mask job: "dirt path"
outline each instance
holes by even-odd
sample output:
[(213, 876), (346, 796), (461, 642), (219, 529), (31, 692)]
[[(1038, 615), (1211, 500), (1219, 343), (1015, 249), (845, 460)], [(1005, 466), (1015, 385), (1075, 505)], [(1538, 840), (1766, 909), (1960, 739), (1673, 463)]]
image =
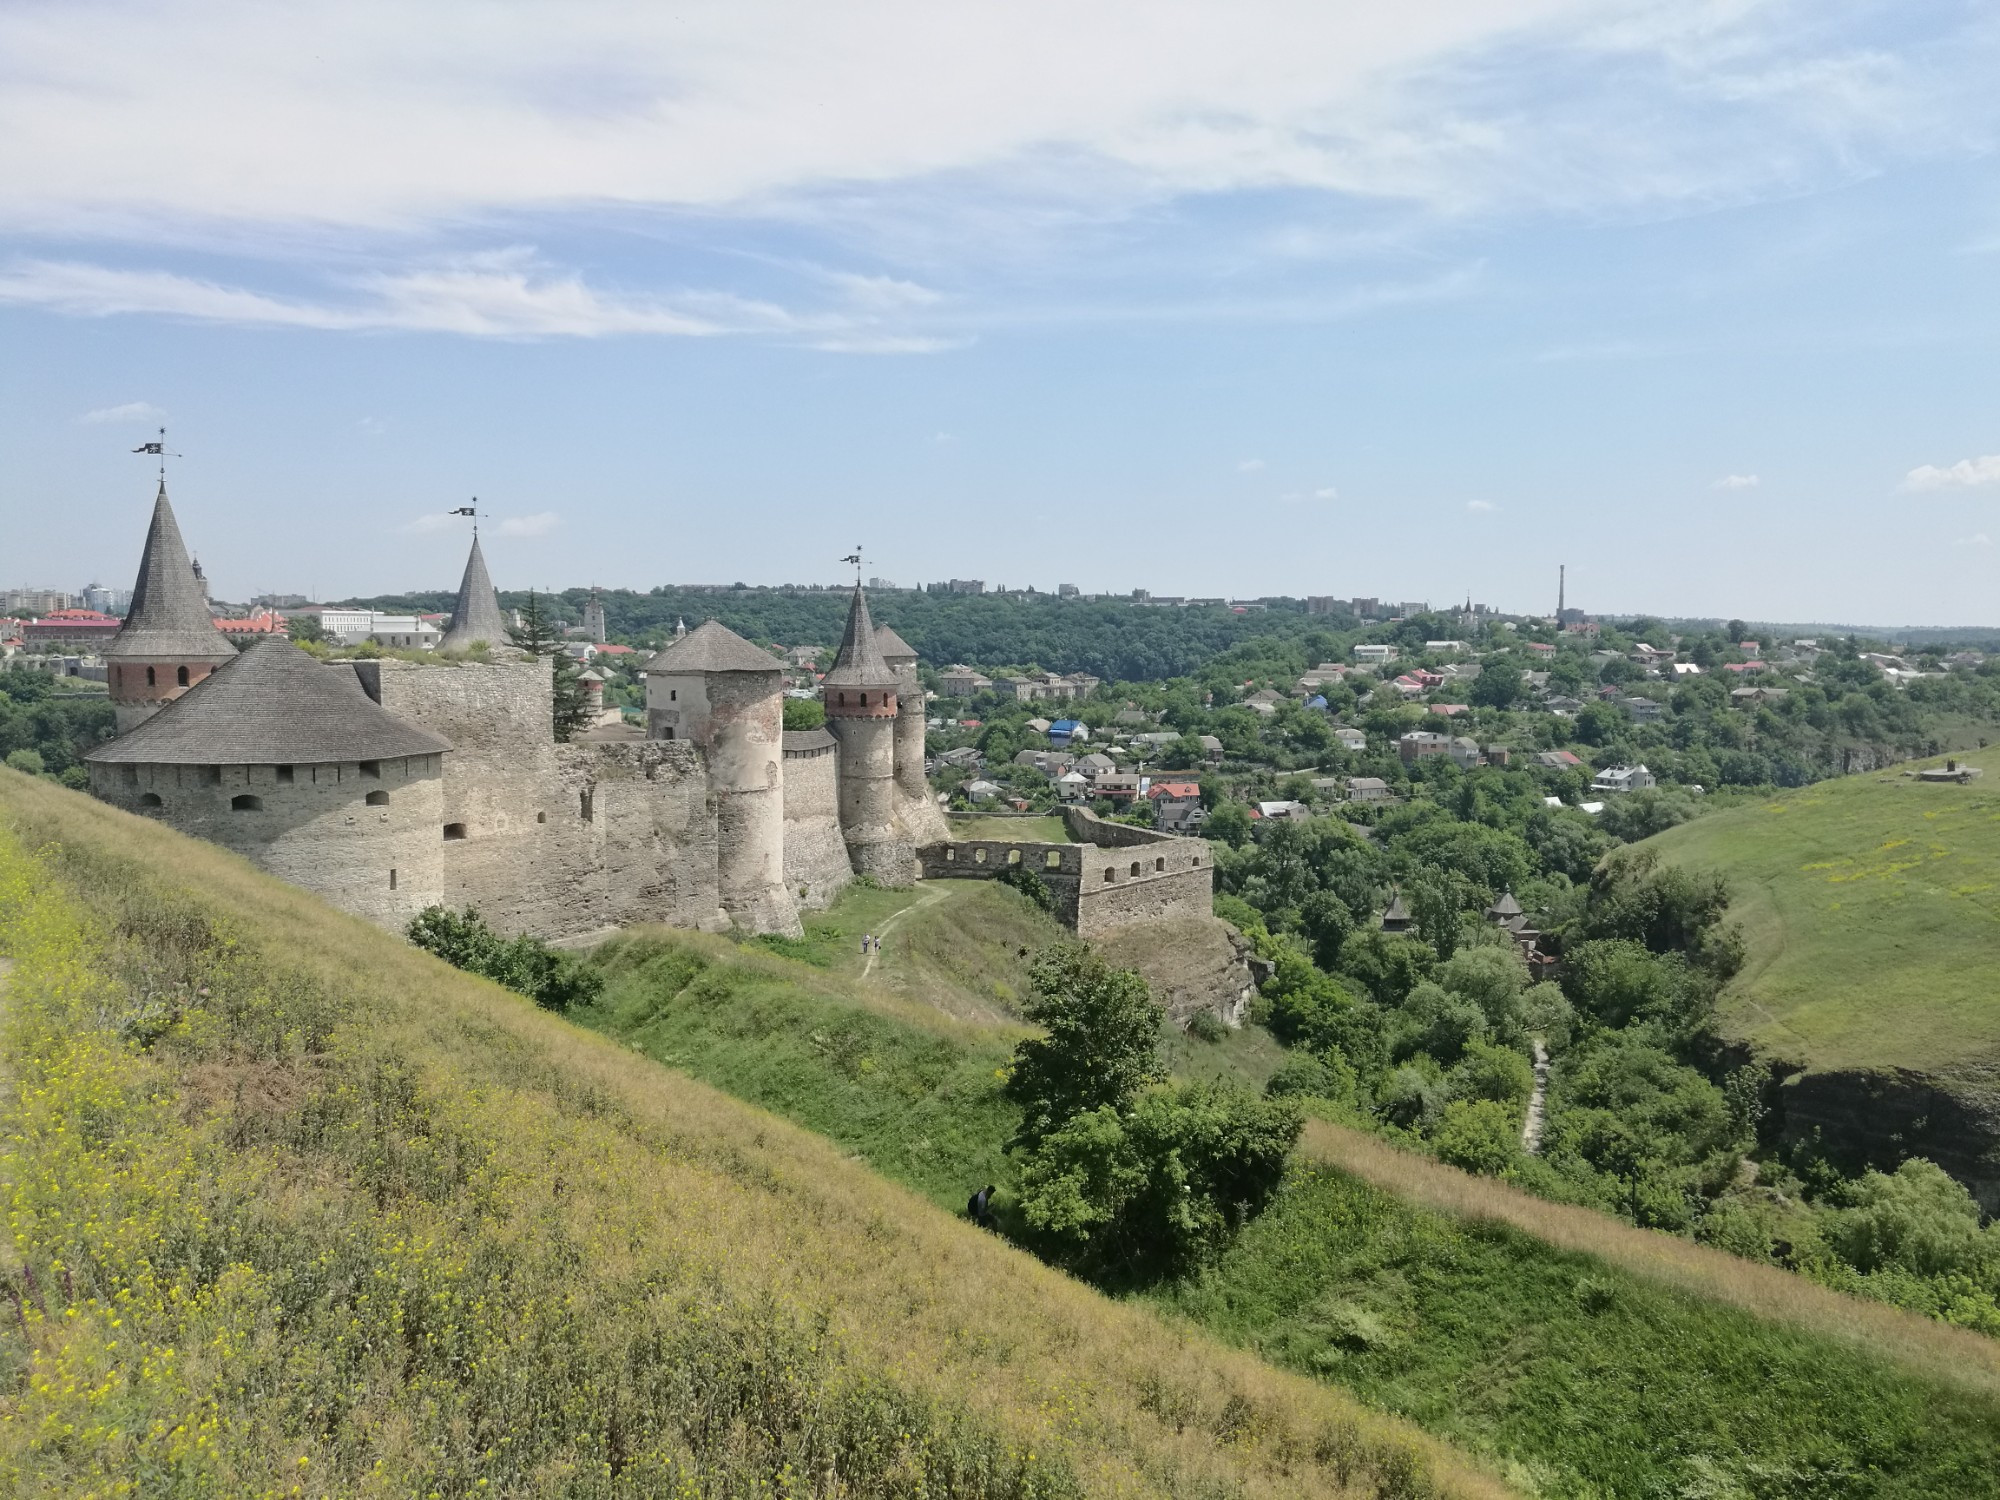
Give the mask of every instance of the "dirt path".
[[(918, 901), (897, 912), (886, 920), (875, 935), (878, 940), (907, 915), (944, 899), (948, 893), (945, 889), (937, 889), (928, 893)], [(872, 948), (860, 976), (864, 980), (870, 976), (880, 955), (878, 950)]]
[(1523, 1148), (1530, 1155), (1539, 1155), (1545, 1120), (1545, 1101), (1550, 1061), (1549, 1055), (1542, 1039), (1537, 1037), (1532, 1039), (1534, 1083), (1523, 1126), (1522, 1139)]

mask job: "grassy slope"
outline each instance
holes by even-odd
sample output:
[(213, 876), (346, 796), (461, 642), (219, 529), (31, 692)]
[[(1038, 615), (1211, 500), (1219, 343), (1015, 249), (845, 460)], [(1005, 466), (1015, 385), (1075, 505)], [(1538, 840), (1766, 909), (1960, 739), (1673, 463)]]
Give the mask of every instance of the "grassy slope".
[[(1973, 1477), (2000, 1463), (2000, 1348), (1879, 1305), (1857, 1303), (1791, 1277), (1577, 1210), (1560, 1209), (1359, 1135), (1313, 1124), (1305, 1157), (1345, 1170), (1303, 1166), (1278, 1206), (1200, 1286), (1162, 1291), (1158, 1300), (1207, 1330), (1254, 1346), (1297, 1369), (1364, 1390), (1370, 1398), (1508, 1466), (1527, 1485), (1549, 1495), (1958, 1495), (1978, 1492)], [(859, 996), (835, 997), (813, 970), (758, 958), (755, 976), (735, 977), (736, 962), (718, 948), (700, 950), (741, 986), (724, 1009), (651, 994), (627, 968), (611, 1002), (650, 1017), (633, 1035), (642, 1046), (818, 1130), (948, 1207), (961, 1201), (970, 1182), (1008, 1179), (996, 1146), (1013, 1120), (989, 1079), (1009, 1036), (934, 1018), (924, 1025)], [(1214, 1074), (1256, 1075), (1255, 1035), (1217, 1049)], [(941, 1137), (938, 1116), (948, 1105), (962, 1112), (956, 1130)], [(1347, 1347), (1379, 1321), (1380, 1346)], [(666, 944), (690, 953), (703, 941), (674, 934)], [(1705, 1276), (1736, 1278), (1711, 1290)]]
[[(32, 1086), (8, 1102), (0, 1187), (7, 1195), (24, 1317), (0, 1321), (0, 1491), (24, 1495), (107, 1492), (115, 1479), (153, 1495), (474, 1493), (550, 1494), (823, 1493), (836, 1469), (856, 1493), (1062, 1495), (1068, 1473), (1086, 1494), (1431, 1493), (1412, 1468), (1433, 1465), (1445, 1494), (1500, 1492), (1443, 1450), (1319, 1387), (1110, 1303), (849, 1161), (827, 1143), (456, 972), (218, 851), (41, 782), (0, 774), (0, 944), (19, 962), (6, 990), (8, 1065)], [(56, 846), (40, 867), (22, 851)]]
[(2000, 961), (2000, 750), (1966, 755), (1987, 777), (1968, 786), (1919, 784), (1895, 772), (1828, 781), (1686, 824), (1650, 841), (1666, 860), (1721, 868), (1732, 883), (1731, 918), (1743, 925), (1750, 961), (1722, 997), (1724, 1027), (1776, 1054), (1821, 1069), (1893, 1067), (1948, 1074), (1956, 1065), (2000, 1061), (2000, 1005), (1990, 980)]

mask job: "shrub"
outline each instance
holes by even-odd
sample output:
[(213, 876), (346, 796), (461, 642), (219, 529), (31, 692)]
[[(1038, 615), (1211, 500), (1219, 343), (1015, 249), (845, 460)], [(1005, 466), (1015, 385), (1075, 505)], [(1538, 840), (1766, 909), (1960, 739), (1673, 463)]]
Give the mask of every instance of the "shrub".
[(1185, 1030), (1191, 1036), (1205, 1043), (1217, 1044), (1227, 1039), (1230, 1033), (1228, 1025), (1213, 1011), (1204, 1009), (1194, 1013), (1188, 1020)]
[(528, 997), (545, 1008), (560, 1012), (594, 999), (603, 987), (603, 975), (584, 961), (525, 934), (507, 940), (497, 935), (472, 906), (457, 914), (440, 905), (425, 908), (409, 923), (406, 933), (412, 943), (460, 969), (480, 975)]
[(1517, 1108), (1525, 1104), (1533, 1090), (1533, 1070), (1528, 1060), (1512, 1048), (1475, 1041), (1468, 1045), (1463, 1058), (1450, 1076), (1451, 1092), (1454, 1099), (1491, 1101)]
[(1004, 870), (998, 878), (1000, 882), (1018, 891), (1044, 912), (1053, 912), (1055, 903), (1051, 890), (1040, 874), (1024, 865), (1013, 865)]
[(1522, 1157), (1521, 1126), (1517, 1111), (1505, 1103), (1483, 1099), (1458, 1099), (1447, 1105), (1432, 1137), (1433, 1148), (1440, 1159), (1462, 1169), (1484, 1175), (1500, 1175)]

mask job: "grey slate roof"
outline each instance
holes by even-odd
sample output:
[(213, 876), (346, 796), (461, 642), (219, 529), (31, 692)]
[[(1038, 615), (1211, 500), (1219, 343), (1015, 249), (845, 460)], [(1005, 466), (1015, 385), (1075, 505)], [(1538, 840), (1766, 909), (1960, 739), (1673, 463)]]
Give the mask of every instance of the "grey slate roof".
[(894, 667), (908, 662), (913, 664), (917, 659), (918, 653), (911, 647), (888, 625), (875, 626), (874, 634), (877, 647), (886, 663)]
[(234, 658), (126, 735), (87, 753), (86, 760), (108, 764), (290, 764), (352, 762), (438, 753), (453, 748), (447, 739), (395, 717), (367, 696), (350, 664), (323, 664), (282, 638), (267, 638)]
[(779, 659), (723, 626), (711, 618), (694, 630), (680, 637), (652, 657), (645, 668), (649, 674), (691, 674), (729, 672), (781, 673), (785, 667)]
[(236, 655), (233, 645), (217, 630), (182, 539), (162, 480), (158, 491), (131, 603), (123, 626), (103, 652), (106, 657), (226, 663)]
[(1523, 910), (1511, 891), (1505, 891), (1488, 910), (1487, 915), (1493, 919), (1516, 917), (1523, 915)]
[(483, 556), (478, 538), (475, 533), (453, 614), (439, 646), (439, 650), (464, 650), (480, 639), (495, 649), (509, 646), (510, 638)]
[(805, 753), (831, 748), (837, 744), (835, 737), (824, 727), (801, 731), (785, 730), (782, 735), (784, 753)]
[(874, 630), (863, 590), (858, 584), (853, 595), (845, 631), (833, 666), (822, 680), (822, 687), (848, 688), (893, 689), (898, 686), (898, 677), (885, 661)]

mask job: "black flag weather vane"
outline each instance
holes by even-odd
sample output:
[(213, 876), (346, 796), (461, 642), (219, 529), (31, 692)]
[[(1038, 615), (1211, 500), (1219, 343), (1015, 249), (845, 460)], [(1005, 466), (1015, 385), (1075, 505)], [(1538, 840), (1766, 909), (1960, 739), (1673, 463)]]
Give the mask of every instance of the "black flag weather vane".
[(841, 563), (851, 564), (855, 567), (857, 587), (860, 587), (863, 564), (862, 549), (861, 544), (857, 544), (853, 553), (840, 559)]
[(160, 427), (158, 440), (145, 442), (131, 451), (136, 454), (156, 456), (160, 459), (159, 470), (160, 481), (164, 486), (165, 474), (165, 457), (181, 457), (166, 448), (166, 428)]
[(474, 535), (477, 536), (478, 524), (478, 515), (476, 497), (474, 497), (472, 504), (454, 509), (445, 513), (451, 516), (463, 516), (472, 518)]

